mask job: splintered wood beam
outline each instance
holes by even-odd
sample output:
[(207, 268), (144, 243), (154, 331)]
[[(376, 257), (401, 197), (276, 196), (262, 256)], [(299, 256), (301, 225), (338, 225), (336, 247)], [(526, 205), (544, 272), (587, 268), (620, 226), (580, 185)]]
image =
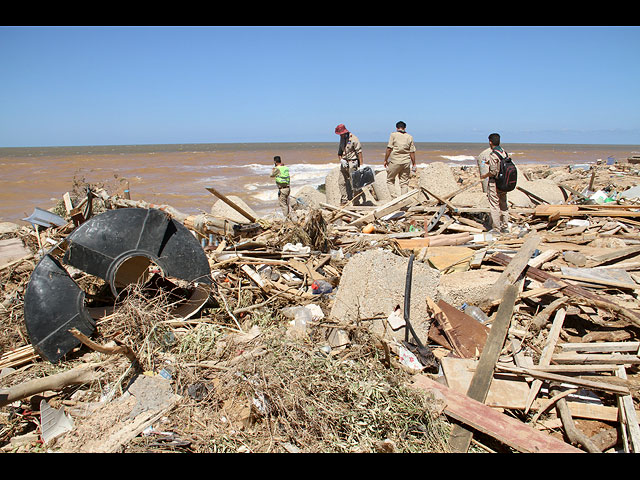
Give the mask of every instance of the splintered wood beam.
[(220, 199), (247, 219), (254, 223), (257, 222), (257, 218), (247, 212), (242, 208), (228, 198), (223, 194), (218, 191), (213, 187), (205, 187), (205, 189)]
[[(519, 289), (518, 285), (508, 285), (505, 290), (503, 300), (499, 307), (488, 337), (479, 359), (477, 367), (470, 384), (467, 393), (468, 397), (479, 402), (485, 402), (500, 353), (504, 345), (511, 321), (513, 310)], [(452, 430), (449, 442), (452, 451), (464, 453), (469, 449), (473, 433), (460, 425), (455, 425)]]
[(444, 413), (457, 421), (496, 439), (522, 453), (584, 453), (583, 451), (543, 432), (539, 431), (515, 418), (504, 414), (486, 405), (463, 394), (456, 392), (448, 387), (424, 375), (417, 375), (413, 387), (428, 391), (436, 391), (443, 395), (446, 403)]

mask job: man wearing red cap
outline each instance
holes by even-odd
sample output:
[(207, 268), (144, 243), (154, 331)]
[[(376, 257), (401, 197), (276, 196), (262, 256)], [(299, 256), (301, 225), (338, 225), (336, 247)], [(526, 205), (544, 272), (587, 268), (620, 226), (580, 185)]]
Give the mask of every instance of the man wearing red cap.
[(352, 185), (351, 174), (363, 165), (363, 161), (362, 146), (359, 140), (355, 135), (348, 131), (344, 124), (340, 124), (335, 129), (335, 133), (340, 136), (338, 155), (341, 165), (338, 183), (341, 196), (340, 203), (342, 206), (352, 199), (359, 192), (354, 192)]

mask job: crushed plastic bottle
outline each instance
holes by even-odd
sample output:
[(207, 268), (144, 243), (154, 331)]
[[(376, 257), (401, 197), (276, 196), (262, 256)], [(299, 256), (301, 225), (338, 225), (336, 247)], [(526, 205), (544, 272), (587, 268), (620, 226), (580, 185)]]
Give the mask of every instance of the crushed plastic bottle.
[(332, 287), (330, 283), (326, 281), (322, 280), (317, 280), (312, 283), (311, 287), (313, 295), (314, 294), (318, 294), (331, 293), (332, 289)]
[(489, 321), (489, 317), (485, 314), (483, 310), (476, 306), (468, 305), (465, 302), (461, 307), (462, 311), (466, 314), (470, 316), (478, 321), (483, 324)]
[(294, 326), (301, 329), (306, 329), (307, 325), (312, 321), (312, 316), (311, 311), (303, 306), (298, 306), (294, 307), (288, 307), (283, 309), (282, 312), (287, 318), (292, 318)]

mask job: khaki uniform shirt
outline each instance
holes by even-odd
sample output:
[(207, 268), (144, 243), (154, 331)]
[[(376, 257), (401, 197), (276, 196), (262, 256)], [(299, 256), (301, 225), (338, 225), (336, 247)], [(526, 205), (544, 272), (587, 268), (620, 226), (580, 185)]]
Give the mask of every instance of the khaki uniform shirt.
[(410, 153), (415, 152), (416, 150), (413, 138), (410, 134), (397, 131), (391, 133), (387, 147), (392, 150), (388, 159), (389, 163), (409, 163), (411, 160)]
[(350, 132), (349, 138), (343, 152), (342, 158), (349, 161), (353, 161), (358, 159), (358, 155), (362, 150), (362, 146), (357, 136), (351, 133)]

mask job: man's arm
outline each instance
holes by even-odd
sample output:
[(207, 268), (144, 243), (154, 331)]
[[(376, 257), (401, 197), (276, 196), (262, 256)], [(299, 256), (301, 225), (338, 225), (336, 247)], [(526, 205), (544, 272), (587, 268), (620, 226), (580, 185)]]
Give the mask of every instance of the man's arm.
[(384, 161), (384, 167), (386, 168), (388, 165), (388, 159), (392, 151), (391, 147), (387, 147), (386, 149)]

